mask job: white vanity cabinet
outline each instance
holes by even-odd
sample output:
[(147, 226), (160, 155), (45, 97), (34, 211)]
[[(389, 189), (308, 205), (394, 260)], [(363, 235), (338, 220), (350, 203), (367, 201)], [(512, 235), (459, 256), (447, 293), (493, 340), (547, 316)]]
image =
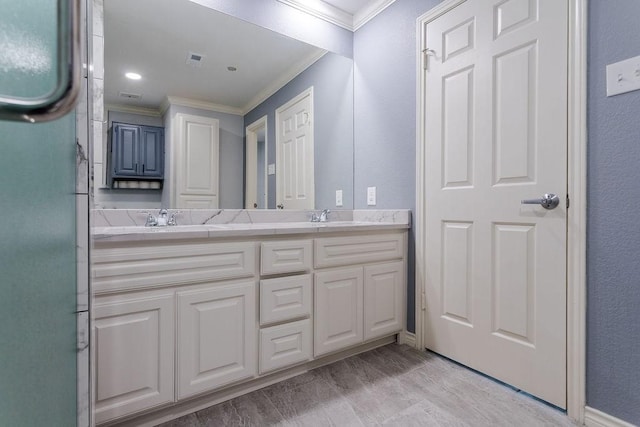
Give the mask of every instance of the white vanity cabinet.
[(202, 287), (177, 292), (177, 323), (178, 327), (177, 342), (177, 398), (181, 399), (220, 387), (237, 381), (255, 376), (257, 372), (256, 347), (255, 281), (230, 284), (208, 284)]
[(174, 401), (174, 297), (172, 292), (150, 292), (145, 295), (140, 293), (112, 298), (94, 305), (94, 347), (96, 364), (94, 381), (95, 387), (95, 417), (97, 423), (124, 416)]
[(244, 234), (213, 238), (209, 236), (188, 238), (186, 233), (173, 238), (170, 230), (152, 230), (148, 241), (144, 237), (96, 242), (93, 252), (94, 328), (94, 391), (97, 423), (135, 423), (138, 418), (158, 420), (207, 401), (219, 402), (227, 398), (336, 359), (338, 351), (342, 357), (392, 342), (395, 334), (403, 330), (405, 318), (407, 228), (342, 232), (322, 231), (260, 236)]
[[(404, 306), (406, 266), (405, 261), (406, 233), (395, 233), (342, 237), (332, 237), (315, 239), (315, 292), (314, 355), (319, 356), (337, 351), (368, 340), (398, 332), (403, 329), (405, 313)], [(323, 267), (334, 267), (348, 264), (349, 267), (323, 269)]]

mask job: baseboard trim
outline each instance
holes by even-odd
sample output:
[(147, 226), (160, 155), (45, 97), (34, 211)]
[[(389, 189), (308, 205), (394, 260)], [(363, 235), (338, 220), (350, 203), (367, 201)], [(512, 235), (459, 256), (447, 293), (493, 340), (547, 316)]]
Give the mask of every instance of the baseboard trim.
[(398, 343), (401, 344), (407, 345), (413, 348), (417, 348), (416, 337), (415, 333), (410, 332), (406, 330), (404, 330), (398, 334)]
[(585, 408), (584, 422), (585, 426), (590, 427), (635, 427), (635, 425), (598, 410), (587, 406)]

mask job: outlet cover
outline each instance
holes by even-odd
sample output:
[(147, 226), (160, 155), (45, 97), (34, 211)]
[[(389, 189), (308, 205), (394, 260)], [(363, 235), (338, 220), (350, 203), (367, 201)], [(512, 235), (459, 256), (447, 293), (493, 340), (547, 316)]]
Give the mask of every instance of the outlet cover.
[(376, 204), (376, 187), (368, 187), (367, 190), (367, 205), (370, 206), (375, 206)]
[(612, 96), (640, 89), (640, 56), (632, 58), (608, 65), (606, 67), (607, 96)]
[(275, 164), (268, 164), (268, 175), (274, 175), (275, 173)]
[(336, 199), (335, 203), (336, 207), (342, 207), (343, 205), (343, 191), (341, 190), (336, 190)]

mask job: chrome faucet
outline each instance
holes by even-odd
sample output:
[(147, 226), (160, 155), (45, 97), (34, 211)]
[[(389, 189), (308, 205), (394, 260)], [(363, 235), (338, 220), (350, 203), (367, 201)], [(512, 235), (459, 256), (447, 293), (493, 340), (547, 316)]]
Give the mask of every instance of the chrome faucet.
[(311, 222), (327, 222), (328, 220), (328, 215), (331, 211), (328, 209), (324, 209), (319, 215), (314, 212), (311, 217)]
[(161, 226), (159, 227), (168, 226), (173, 226), (177, 225), (176, 215), (177, 215), (181, 212), (174, 212), (170, 214), (167, 209), (161, 209), (157, 217), (153, 216), (151, 213), (145, 212), (143, 213), (147, 215), (145, 225), (146, 227), (150, 227)]

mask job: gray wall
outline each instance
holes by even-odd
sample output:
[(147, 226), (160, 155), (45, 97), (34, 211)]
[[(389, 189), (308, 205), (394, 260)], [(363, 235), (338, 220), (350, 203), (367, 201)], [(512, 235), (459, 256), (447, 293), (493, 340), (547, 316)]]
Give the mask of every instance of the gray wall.
[[(437, 0), (398, 0), (354, 33), (355, 84), (355, 131), (354, 204), (356, 209), (367, 209), (366, 188), (372, 186), (377, 188), (377, 209), (407, 208), (415, 212), (416, 113), (416, 18), (441, 2)], [(414, 234), (413, 228), (410, 233), (408, 284), (407, 328), (415, 332), (414, 273), (415, 267)]]
[(200, 4), (249, 22), (336, 53), (351, 58), (353, 54), (353, 33), (347, 30), (312, 16), (276, 0), (244, 0), (240, 1), (232, 0), (191, 0)]
[[(227, 209), (241, 209), (244, 203), (243, 192), (244, 166), (243, 154), (244, 150), (244, 139), (243, 116), (210, 111), (175, 105), (171, 105), (165, 114), (165, 135), (171, 135), (171, 122), (177, 113), (187, 114), (213, 118), (219, 120), (219, 156), (219, 207)], [(166, 179), (168, 179), (171, 150), (169, 144), (171, 139), (167, 137), (167, 143), (165, 151), (165, 163)], [(163, 191), (163, 205), (168, 205), (168, 186), (164, 186)]]
[(587, 341), (587, 405), (640, 426), (640, 224), (640, 91), (607, 98), (605, 91), (605, 66), (610, 63), (640, 55), (640, 0), (619, 0), (611, 1), (593, 0), (589, 2), (588, 79), (588, 193), (587, 274), (588, 280)]
[[(316, 209), (335, 207), (335, 190), (343, 189), (343, 209), (353, 209), (353, 60), (336, 54), (328, 53), (244, 117), (245, 127), (264, 116), (268, 116), (267, 125), (268, 163), (275, 163), (275, 110), (311, 86), (314, 86), (314, 156)], [(275, 208), (275, 175), (269, 175), (269, 208)]]

